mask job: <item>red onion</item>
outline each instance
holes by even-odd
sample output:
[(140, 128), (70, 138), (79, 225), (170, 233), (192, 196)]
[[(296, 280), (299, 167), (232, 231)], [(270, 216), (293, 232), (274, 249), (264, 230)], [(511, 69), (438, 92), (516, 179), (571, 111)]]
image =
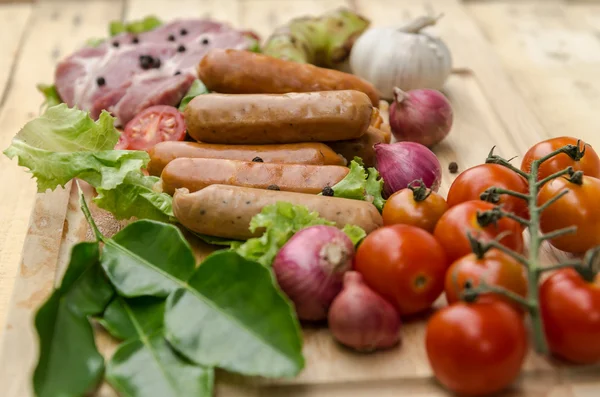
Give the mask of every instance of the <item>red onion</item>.
[(366, 286), (360, 273), (353, 271), (349, 271), (344, 276), (344, 283), (342, 292), (336, 297), (331, 306), (328, 317), (329, 327), (335, 339), (347, 346), (360, 351), (370, 351), (392, 347), (400, 341), (400, 318), (394, 307), (386, 300)]
[(453, 120), (453, 114), (451, 106), (447, 99), (441, 92), (431, 89), (418, 89), (405, 92), (396, 87), (394, 91), (394, 100), (389, 109), (390, 121), (390, 126), (395, 137), (399, 141), (410, 141), (419, 143), (429, 147), (435, 145), (447, 136), (451, 128)]
[(273, 268), (280, 287), (294, 304), (299, 318), (303, 320), (315, 321), (326, 319), (330, 304), (343, 287), (343, 274), (347, 271), (352, 269), (352, 262), (354, 254), (354, 245), (344, 232), (332, 226), (317, 225), (300, 230), (280, 249), (273, 263)]
[(441, 166), (439, 161), (433, 152), (426, 147), (420, 144), (412, 142), (399, 142), (390, 144), (379, 143), (374, 145), (376, 157), (376, 167), (384, 181), (384, 196), (388, 197), (396, 191), (406, 188), (411, 181), (422, 179), (426, 186), (435, 192), (439, 189), (441, 181)]

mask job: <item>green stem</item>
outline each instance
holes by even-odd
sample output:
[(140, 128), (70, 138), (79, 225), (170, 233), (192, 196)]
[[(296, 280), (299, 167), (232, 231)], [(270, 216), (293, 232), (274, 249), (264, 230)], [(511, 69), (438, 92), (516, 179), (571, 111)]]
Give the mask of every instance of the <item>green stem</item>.
[(551, 266), (538, 268), (538, 274), (540, 274), (546, 272), (558, 270), (565, 268), (572, 267), (572, 268), (579, 267), (580, 267), (584, 264), (579, 260), (573, 259), (575, 260), (571, 260), (559, 263)]
[(488, 247), (489, 246), (497, 249), (510, 256), (517, 261), (522, 264), (526, 266), (530, 265), (529, 264), (528, 259), (522, 255), (503, 245), (497, 241), (493, 240), (492, 240), (487, 243)]
[(463, 292), (464, 297), (467, 299), (473, 299), (477, 296), (481, 294), (488, 293), (494, 293), (505, 297), (519, 304), (528, 310), (531, 310), (532, 304), (521, 296), (503, 287), (495, 285), (485, 284), (485, 283), (476, 287), (466, 288)]
[(550, 199), (539, 207), (538, 206), (538, 211), (541, 212), (545, 210), (551, 205), (557, 201), (565, 195), (569, 193), (569, 189), (565, 189)]
[(92, 230), (97, 242), (104, 241), (104, 237), (100, 231), (95, 223), (90, 211), (87, 205), (84, 194), (80, 187), (79, 183), (77, 183), (79, 194), (80, 207), (86, 219)]
[(486, 163), (491, 164), (498, 164), (510, 169), (514, 172), (518, 174), (527, 179), (529, 175), (523, 171), (516, 167), (511, 164), (506, 160), (499, 156), (494, 154), (493, 151), (494, 153), (495, 145), (491, 150), (486, 160)]
[(573, 169), (572, 167), (568, 167), (568, 168), (550, 175), (537, 182), (538, 188), (541, 187), (548, 182), (559, 177), (572, 173)]
[(544, 241), (559, 237), (567, 234), (571, 234), (576, 232), (578, 227), (574, 226), (564, 228), (555, 230), (551, 232), (544, 234), (540, 235), (540, 240)]

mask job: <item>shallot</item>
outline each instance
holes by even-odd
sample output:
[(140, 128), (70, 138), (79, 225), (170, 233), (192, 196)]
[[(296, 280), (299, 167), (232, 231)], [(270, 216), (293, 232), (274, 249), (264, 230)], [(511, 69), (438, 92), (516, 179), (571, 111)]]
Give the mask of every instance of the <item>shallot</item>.
[(352, 262), (354, 254), (354, 245), (347, 235), (342, 231), (333, 226), (317, 225), (300, 230), (280, 249), (273, 263), (273, 269), (280, 287), (293, 303), (300, 320), (316, 321), (326, 319), (329, 307), (336, 296), (342, 289), (344, 272), (352, 269)]
[(329, 328), (335, 339), (339, 342), (356, 350), (365, 352), (393, 347), (400, 341), (400, 327), (401, 323), (399, 315), (393, 306), (382, 297), (365, 285), (359, 272), (349, 271), (344, 276), (344, 284), (342, 292), (336, 297), (331, 306), (328, 317)]
[(448, 135), (452, 126), (453, 114), (451, 106), (448, 100), (441, 92), (431, 89), (418, 89), (406, 92), (396, 87), (394, 91), (394, 100), (390, 107), (390, 126), (397, 141), (412, 141), (430, 147), (438, 143)]
[(435, 192), (439, 189), (441, 181), (441, 166), (439, 161), (433, 152), (426, 147), (418, 143), (412, 142), (397, 142), (399, 143), (386, 144), (382, 143), (374, 145), (374, 149), (376, 154), (376, 167), (384, 181), (384, 187), (383, 191), (385, 198), (397, 191), (406, 188), (411, 181), (422, 179), (427, 188)]

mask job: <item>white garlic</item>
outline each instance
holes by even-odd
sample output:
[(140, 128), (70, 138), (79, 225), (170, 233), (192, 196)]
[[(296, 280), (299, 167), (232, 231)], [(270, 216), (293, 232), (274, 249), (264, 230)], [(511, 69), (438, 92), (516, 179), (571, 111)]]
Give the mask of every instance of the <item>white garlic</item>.
[(354, 44), (350, 57), (350, 66), (352, 72), (373, 84), (382, 98), (393, 99), (393, 87), (399, 87), (405, 91), (421, 88), (441, 89), (451, 71), (452, 63), (450, 51), (444, 42), (421, 31), (425, 27), (435, 24), (438, 18), (422, 17), (402, 28), (382, 27), (377, 27), (369, 29), (358, 38)]

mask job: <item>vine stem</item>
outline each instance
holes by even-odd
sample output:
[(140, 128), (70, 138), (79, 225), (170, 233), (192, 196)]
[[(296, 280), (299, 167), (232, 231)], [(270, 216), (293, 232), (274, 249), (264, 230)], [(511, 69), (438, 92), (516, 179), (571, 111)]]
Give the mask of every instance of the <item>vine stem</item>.
[(97, 242), (104, 241), (104, 237), (100, 231), (95, 223), (85, 199), (85, 196), (78, 182), (77, 181), (77, 185), (79, 194), (79, 200), (81, 209), (86, 219), (92, 230)]

